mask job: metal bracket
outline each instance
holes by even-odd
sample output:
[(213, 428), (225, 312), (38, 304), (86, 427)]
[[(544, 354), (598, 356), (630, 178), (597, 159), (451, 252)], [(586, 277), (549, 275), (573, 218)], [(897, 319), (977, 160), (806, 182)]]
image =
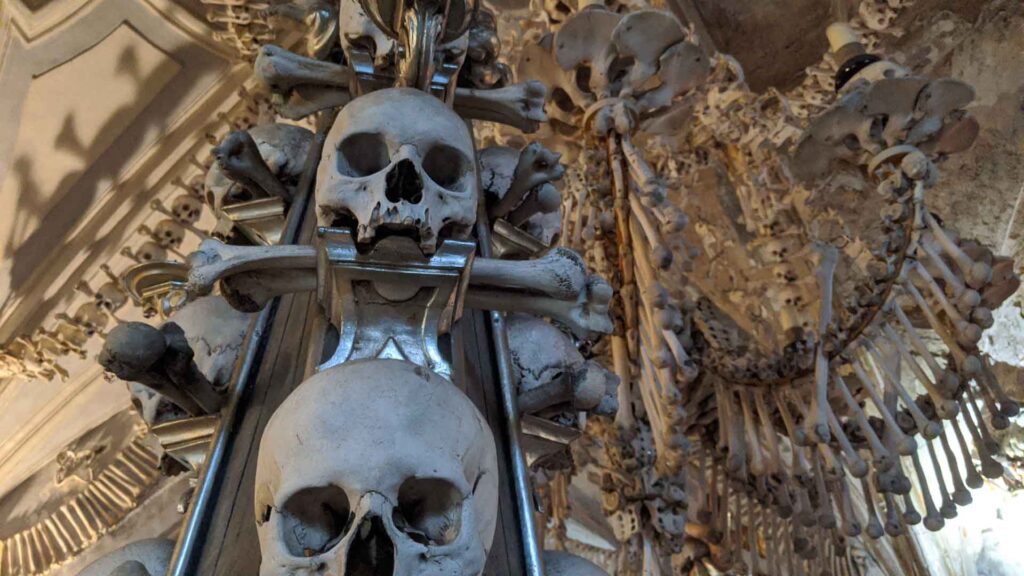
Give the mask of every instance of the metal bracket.
[(317, 242), (318, 299), (339, 333), (338, 346), (329, 359), (317, 368), (321, 370), (352, 360), (364, 358), (389, 358), (405, 360), (424, 367), (451, 380), (452, 366), (439, 350), (438, 339), (461, 315), (463, 298), (468, 284), (470, 268), (476, 247), (474, 242), (446, 240), (431, 257), (424, 256), (412, 240), (402, 237), (391, 237), (380, 240), (368, 254), (359, 253), (348, 229), (319, 228)]

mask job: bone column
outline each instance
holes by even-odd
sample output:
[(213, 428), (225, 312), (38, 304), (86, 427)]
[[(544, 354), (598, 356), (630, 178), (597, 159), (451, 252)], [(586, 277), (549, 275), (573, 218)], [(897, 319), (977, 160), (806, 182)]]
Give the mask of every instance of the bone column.
[(819, 323), (818, 327), (814, 378), (815, 388), (805, 434), (824, 445), (831, 440), (828, 414), (831, 409), (828, 403), (828, 378), (829, 372), (828, 361), (825, 350), (825, 341), (832, 315), (832, 287), (838, 255), (834, 247), (829, 246), (820, 251), (821, 259), (816, 274), (821, 294)]

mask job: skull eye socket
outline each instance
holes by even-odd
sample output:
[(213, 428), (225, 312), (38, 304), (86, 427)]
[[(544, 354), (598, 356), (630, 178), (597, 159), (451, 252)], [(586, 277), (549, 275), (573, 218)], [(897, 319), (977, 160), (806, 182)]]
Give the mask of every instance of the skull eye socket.
[(422, 168), (431, 179), (438, 185), (447, 189), (462, 189), (458, 185), (467, 171), (468, 161), (461, 152), (449, 145), (439, 144), (432, 147), (423, 159)]
[(399, 489), (398, 503), (393, 512), (393, 523), (413, 540), (421, 544), (434, 546), (451, 544), (457, 539), (461, 530), (461, 518), (463, 498), (459, 490), (447, 480), (432, 478), (408, 478)]
[(362, 177), (372, 175), (386, 168), (390, 163), (390, 157), (387, 145), (381, 135), (368, 133), (358, 133), (348, 136), (338, 144), (337, 168), (340, 173), (350, 177)]
[(312, 557), (326, 552), (339, 542), (352, 521), (353, 516), (348, 498), (344, 491), (336, 486), (321, 486), (302, 489), (291, 496), (280, 510), (281, 518), (281, 537), (290, 555), (297, 557)]

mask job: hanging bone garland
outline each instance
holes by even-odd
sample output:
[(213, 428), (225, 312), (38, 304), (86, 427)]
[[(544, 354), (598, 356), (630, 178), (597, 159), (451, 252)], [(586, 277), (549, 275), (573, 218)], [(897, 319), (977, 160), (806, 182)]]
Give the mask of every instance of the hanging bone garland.
[[(819, 177), (845, 163), (865, 171), (891, 203), (880, 210), (888, 240), (869, 255), (853, 256), (871, 283), (853, 299), (843, 293), (851, 285), (850, 260), (818, 265), (820, 316), (812, 347), (795, 340), (787, 356), (812, 358), (787, 365), (755, 356), (749, 361), (731, 354), (736, 336), (750, 326), (732, 323), (701, 304), (697, 318), (716, 361), (744, 367), (730, 370), (711, 364), (716, 382), (719, 424), (712, 459), (721, 459), (732, 484), (746, 496), (733, 512), (710, 509), (725, 518), (698, 520), (713, 527), (728, 523), (736, 536), (725, 540), (744, 565), (729, 564), (734, 570), (756, 572), (771, 556), (751, 534), (774, 528), (764, 515), (747, 509), (756, 502), (773, 517), (797, 530), (817, 525), (831, 532), (830, 543), (813, 556), (804, 538), (791, 542), (804, 563), (848, 568), (851, 561), (841, 540), (856, 537), (866, 528), (868, 537), (903, 534), (907, 526), (922, 522), (928, 530), (938, 530), (972, 499), (966, 488), (1003, 474), (995, 458), (990, 429), (1004, 427), (1020, 408), (1001, 391), (987, 358), (976, 348), (983, 331), (992, 325), (990, 310), (1001, 303), (996, 298), (983, 303), (982, 294), (1008, 294), (1016, 288), (1016, 278), (993, 280), (991, 252), (975, 243), (965, 243), (926, 208), (926, 190), (937, 174), (928, 157), (942, 145), (935, 142), (945, 125), (964, 121), (963, 107), (970, 99), (970, 89), (956, 81), (908, 78), (904, 76), (887, 82), (867, 73), (853, 76), (837, 104), (810, 124), (794, 147), (793, 174), (808, 178)], [(720, 116), (707, 116), (714, 137), (737, 143), (727, 162), (749, 172), (755, 165), (771, 165), (770, 155), (750, 143), (772, 141), (772, 137), (742, 138), (743, 130), (722, 126), (743, 108), (734, 105)], [(745, 187), (768, 187), (768, 195), (742, 209), (747, 224), (759, 213), (772, 216), (765, 229), (770, 237), (786, 213), (771, 198), (771, 179), (744, 182)], [(765, 242), (775, 260), (774, 278), (793, 284), (800, 271), (788, 238)], [(758, 421), (761, 408), (751, 409), (751, 386), (785, 388), (788, 392), (775, 393), (774, 409)], [(946, 354), (927, 346), (920, 330), (935, 330), (946, 349)], [(806, 319), (782, 324), (785, 329), (809, 332), (808, 310), (797, 309)], [(961, 454), (955, 454), (945, 426), (953, 427)], [(865, 502), (867, 520), (858, 519), (856, 501)], [(866, 129), (882, 115), (881, 132)], [(784, 289), (787, 306), (799, 301)], [(783, 489), (774, 494), (764, 488), (775, 484)], [(711, 89), (709, 102), (724, 95)], [(853, 152), (846, 145), (855, 137), (858, 143)], [(691, 276), (701, 290), (709, 285)], [(844, 257), (858, 254), (846, 246)], [(920, 513), (911, 502), (924, 502)], [(741, 93), (730, 101), (743, 102)]]

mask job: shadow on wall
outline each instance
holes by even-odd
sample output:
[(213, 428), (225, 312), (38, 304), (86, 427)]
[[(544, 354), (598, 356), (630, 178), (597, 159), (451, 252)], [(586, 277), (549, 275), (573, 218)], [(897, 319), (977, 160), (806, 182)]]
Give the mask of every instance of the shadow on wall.
[[(5, 252), (11, 254), (8, 291), (0, 302), (0, 310), (28, 295), (22, 292), (43, 261), (53, 254), (54, 248), (66, 244), (72, 245), (84, 268), (105, 249), (105, 238), (100, 236), (102, 227), (108, 224), (112, 214), (100, 215), (73, 238), (66, 238), (69, 231), (82, 224), (85, 216), (111, 185), (115, 188), (126, 185), (117, 180), (135, 158), (142, 144), (153, 134), (163, 135), (168, 128), (168, 116), (160, 112), (171, 109), (194, 87), (194, 80), (172, 83), (136, 116), (131, 127), (124, 127), (124, 117), (132, 112), (130, 104), (121, 107), (112, 113), (93, 141), (83, 141), (79, 134), (75, 117), (70, 114), (64, 119), (62, 128), (53, 144), (55, 150), (70, 153), (86, 165), (64, 177), (53, 192), (41, 190), (37, 179), (40, 161), (30, 156), (20, 155), (12, 163), (12, 175), (18, 183), (17, 203), (8, 209), (13, 210), (13, 225), (5, 241)], [(141, 73), (135, 48), (129, 46), (120, 55), (116, 69), (117, 75), (129, 78), (140, 92), (152, 81), (173, 76), (176, 63), (185, 61), (187, 54), (172, 52), (170, 57), (146, 74)], [(132, 212), (146, 208), (150, 195), (142, 190), (134, 190), (127, 200), (133, 204)], [(63, 289), (53, 289), (51, 297), (39, 303), (37, 310), (52, 310), (59, 302)], [(84, 270), (77, 270), (68, 276), (76, 281)], [(110, 142), (106, 150), (96, 149)], [(113, 205), (108, 211), (124, 208)]]

